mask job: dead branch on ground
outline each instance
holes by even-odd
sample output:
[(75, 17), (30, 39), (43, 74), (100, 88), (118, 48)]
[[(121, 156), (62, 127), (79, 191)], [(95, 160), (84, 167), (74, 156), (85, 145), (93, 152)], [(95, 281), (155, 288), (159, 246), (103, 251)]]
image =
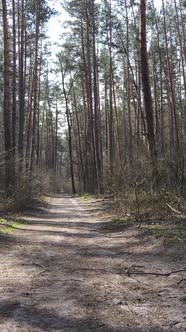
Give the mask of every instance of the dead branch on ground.
[(164, 273), (158, 272), (139, 271), (137, 270), (131, 271), (132, 268), (137, 268), (142, 266), (137, 266), (133, 265), (131, 266), (130, 266), (126, 272), (126, 274), (130, 277), (131, 274), (143, 275), (147, 275), (158, 276), (168, 277), (173, 274), (181, 273), (182, 272), (186, 272), (186, 268), (175, 270), (168, 272)]

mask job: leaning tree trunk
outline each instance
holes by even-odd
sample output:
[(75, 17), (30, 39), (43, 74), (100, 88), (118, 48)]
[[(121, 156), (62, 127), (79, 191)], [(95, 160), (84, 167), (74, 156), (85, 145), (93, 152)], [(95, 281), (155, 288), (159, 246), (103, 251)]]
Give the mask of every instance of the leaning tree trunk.
[(147, 52), (146, 29), (146, 0), (140, 0), (141, 28), (141, 68), (142, 80), (144, 99), (144, 103), (146, 115), (147, 127), (147, 135), (149, 146), (150, 155), (152, 167), (152, 178), (153, 188), (157, 190), (158, 182), (158, 177), (157, 154), (155, 138), (154, 131), (153, 108), (152, 98), (151, 91), (149, 74), (148, 59)]

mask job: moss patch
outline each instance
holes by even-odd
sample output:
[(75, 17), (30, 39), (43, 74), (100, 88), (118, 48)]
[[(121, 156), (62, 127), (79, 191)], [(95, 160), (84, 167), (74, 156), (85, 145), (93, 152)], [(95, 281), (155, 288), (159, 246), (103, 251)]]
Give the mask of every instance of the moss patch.
[(132, 218), (128, 217), (125, 217), (121, 218), (114, 218), (109, 222), (105, 222), (107, 223), (103, 224), (103, 228), (104, 230), (113, 231), (120, 231), (124, 230), (129, 227), (135, 224), (135, 222)]
[(95, 199), (96, 198), (94, 194), (86, 193), (81, 193), (77, 198), (77, 199), (84, 200), (88, 200)]
[(144, 224), (142, 228), (147, 235), (152, 235), (158, 238), (164, 238), (166, 242), (175, 243), (186, 244), (186, 225), (180, 224), (182, 225), (177, 224), (179, 225), (172, 225), (168, 227), (167, 227), (163, 225), (161, 227), (157, 225), (155, 226), (145, 225)]
[(6, 219), (2, 218), (0, 218), (0, 223), (6, 223), (7, 222)]
[(174, 245), (178, 244), (185, 245), (186, 243), (186, 220), (177, 219), (175, 220), (153, 220), (143, 221), (142, 223), (136, 221), (136, 219), (131, 217), (124, 217), (118, 218), (120, 217), (112, 219), (110, 222), (105, 223), (103, 226), (104, 229), (110, 231), (124, 231), (129, 227), (133, 225), (135, 225), (140, 228), (139, 229), (141, 233), (142, 236), (154, 236), (157, 238), (162, 238), (167, 242)]
[(10, 222), (8, 220), (4, 219), (3, 218), (3, 222), (1, 218), (0, 233), (0, 234), (3, 233), (1, 234), (6, 234), (11, 232), (16, 229), (19, 229), (21, 225), (22, 225), (26, 222), (25, 221), (20, 219)]
[(44, 203), (48, 203), (48, 197), (43, 195), (43, 197), (42, 195), (39, 199), (39, 201), (43, 203), (44, 201)]

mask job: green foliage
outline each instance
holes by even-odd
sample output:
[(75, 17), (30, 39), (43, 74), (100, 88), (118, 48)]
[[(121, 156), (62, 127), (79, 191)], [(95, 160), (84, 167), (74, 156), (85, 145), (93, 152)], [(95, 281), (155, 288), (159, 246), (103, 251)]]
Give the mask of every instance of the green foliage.
[[(51, 17), (52, 16), (57, 14), (57, 11), (52, 8), (51, 7), (47, 5), (47, 1), (46, 0), (42, 0), (41, 2), (40, 0), (40, 20), (42, 23), (46, 23)], [(30, 18), (33, 18), (35, 15), (35, 1), (30, 0), (30, 1), (27, 2), (27, 15), (32, 17)]]

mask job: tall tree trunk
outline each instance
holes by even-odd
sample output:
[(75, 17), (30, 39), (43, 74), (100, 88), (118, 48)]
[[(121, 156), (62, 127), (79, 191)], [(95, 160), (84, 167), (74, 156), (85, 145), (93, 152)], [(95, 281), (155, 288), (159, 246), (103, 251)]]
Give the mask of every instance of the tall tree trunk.
[(77, 127), (78, 145), (79, 154), (80, 166), (81, 166), (80, 169), (81, 178), (83, 183), (83, 189), (85, 192), (86, 188), (85, 173), (85, 169), (84, 165), (85, 163), (82, 152), (81, 136), (80, 129), (80, 123), (79, 119), (77, 103), (76, 98), (75, 89), (73, 89), (73, 97), (75, 113)]
[(65, 100), (65, 106), (66, 114), (68, 129), (68, 143), (69, 153), (70, 169), (71, 181), (72, 189), (72, 193), (75, 194), (76, 194), (75, 180), (74, 173), (73, 159), (72, 144), (72, 128), (71, 123), (70, 112), (68, 102), (68, 96), (65, 87), (65, 83), (64, 70), (61, 61), (61, 66), (62, 84), (63, 92)]
[[(160, 138), (159, 136), (160, 150), (161, 154), (164, 156), (165, 151), (165, 147), (164, 128), (164, 120), (163, 101), (163, 61), (162, 52), (160, 44), (160, 31), (157, 18), (156, 10), (153, 1), (153, 9), (155, 20), (155, 25), (157, 37), (158, 55), (159, 60), (160, 82), (159, 87), (160, 85), (159, 102), (159, 106), (158, 106), (160, 111), (159, 118), (159, 124)], [(156, 84), (156, 82), (153, 83)]]
[(4, 134), (5, 156), (5, 192), (8, 197), (11, 193), (13, 188), (12, 187), (12, 164), (11, 166), (12, 161), (11, 140), (10, 117), (11, 116), (9, 100), (10, 100), (9, 86), (10, 82), (9, 61), (9, 44), (8, 31), (7, 8), (7, 4), (6, 0), (2, 0), (2, 7), (3, 29), (3, 104), (4, 126)]
[[(38, 75), (38, 52), (39, 38), (40, 18), (40, 0), (36, 0), (35, 7), (36, 14), (35, 31), (35, 45), (34, 47), (35, 51), (34, 62), (33, 75), (32, 84), (33, 100), (33, 120), (32, 125), (31, 144), (31, 156), (30, 169), (32, 173), (34, 169), (35, 154), (36, 142), (36, 129), (37, 109), (37, 98), (38, 90), (37, 92), (38, 85), (37, 81)], [(30, 105), (31, 109), (30, 112), (32, 112), (32, 100)]]
[(89, 108), (88, 106), (89, 114), (89, 125), (88, 129), (90, 133), (91, 141), (90, 139), (91, 145), (91, 156), (90, 154), (92, 172), (91, 177), (89, 180), (91, 180), (90, 185), (90, 191), (94, 191), (96, 186), (97, 177), (96, 162), (96, 151), (95, 140), (94, 115), (93, 94), (93, 88), (94, 80), (93, 82), (94, 77), (93, 75), (94, 71), (93, 64), (93, 56), (92, 29), (92, 12), (91, 5), (90, 1), (86, 1), (86, 45), (87, 67), (87, 85), (88, 83), (87, 90), (87, 97)]
[(16, 150), (16, 76), (17, 72), (16, 61), (16, 31), (15, 12), (15, 2), (16, 1), (12, 0), (12, 28), (13, 48), (13, 67), (12, 92), (12, 153), (13, 161), (12, 159), (13, 167), (13, 173), (12, 175), (14, 183), (15, 181), (15, 170), (16, 164), (15, 166)]
[(24, 141), (23, 143), (24, 137), (24, 130), (25, 110), (25, 94), (24, 73), (24, 38), (25, 26), (24, 17), (25, 15), (24, 0), (21, 0), (19, 4), (19, 39), (20, 43), (19, 48), (19, 133), (18, 142), (19, 162), (19, 168), (20, 172), (22, 171), (23, 167), (24, 160), (23, 159), (23, 155)]
[(126, 15), (125, 20), (126, 18), (126, 47), (127, 53), (126, 51), (127, 59), (127, 100), (128, 117), (129, 135), (128, 145), (129, 161), (130, 165), (132, 165), (133, 159), (133, 139), (132, 134), (133, 136), (132, 129), (131, 110), (131, 88), (130, 69), (130, 57), (129, 50), (130, 52), (129, 41), (129, 18), (128, 14), (127, 1), (125, 0), (125, 5)]
[(95, 15), (94, 0), (93, 0), (92, 5), (92, 12), (93, 40), (93, 85), (94, 105), (94, 129), (95, 149), (95, 162), (96, 172), (97, 188), (97, 192), (99, 195), (102, 191), (102, 181), (101, 166), (99, 140), (99, 107), (98, 94), (98, 90), (97, 85), (98, 87), (97, 74), (97, 68), (96, 47), (96, 30)]
[[(167, 76), (168, 96), (168, 100), (170, 108), (170, 112), (171, 112), (170, 116), (172, 119), (173, 126), (172, 130), (173, 131), (169, 134), (173, 136), (171, 140), (175, 140), (174, 145), (175, 148), (173, 152), (174, 160), (174, 161), (177, 165), (177, 152), (179, 156), (179, 142), (178, 123), (176, 111), (176, 107), (174, 90), (172, 70), (171, 60), (171, 56), (169, 50), (168, 40), (167, 31), (167, 27), (165, 9), (165, 4), (164, 0), (162, 0), (163, 19), (164, 25), (164, 33), (166, 49), (166, 54), (167, 72)], [(171, 149), (172, 148), (172, 144), (171, 143), (170, 148)]]
[(110, 173), (111, 177), (113, 174), (113, 170), (114, 152), (114, 139), (113, 120), (113, 77), (112, 72), (113, 74), (112, 65), (112, 20), (112, 5), (111, 0), (110, 0), (109, 7), (109, 20), (108, 25), (109, 23), (109, 29), (108, 33), (109, 37), (108, 36), (109, 43), (108, 47), (109, 51), (109, 74), (110, 72), (109, 79), (109, 105), (110, 109), (109, 116), (109, 153), (110, 169)]
[(56, 97), (56, 109), (55, 124), (55, 140), (54, 155), (54, 165), (55, 175), (57, 172), (57, 159), (58, 143), (58, 117), (59, 113), (58, 108), (58, 103), (57, 94)]
[(155, 139), (154, 131), (153, 108), (152, 98), (151, 91), (149, 73), (148, 58), (147, 53), (146, 30), (146, 0), (140, 0), (141, 27), (141, 69), (143, 89), (144, 99), (145, 110), (146, 114), (147, 128), (147, 135), (149, 146), (151, 160), (152, 166), (152, 174), (153, 188), (157, 190), (158, 184), (158, 176), (157, 153)]

